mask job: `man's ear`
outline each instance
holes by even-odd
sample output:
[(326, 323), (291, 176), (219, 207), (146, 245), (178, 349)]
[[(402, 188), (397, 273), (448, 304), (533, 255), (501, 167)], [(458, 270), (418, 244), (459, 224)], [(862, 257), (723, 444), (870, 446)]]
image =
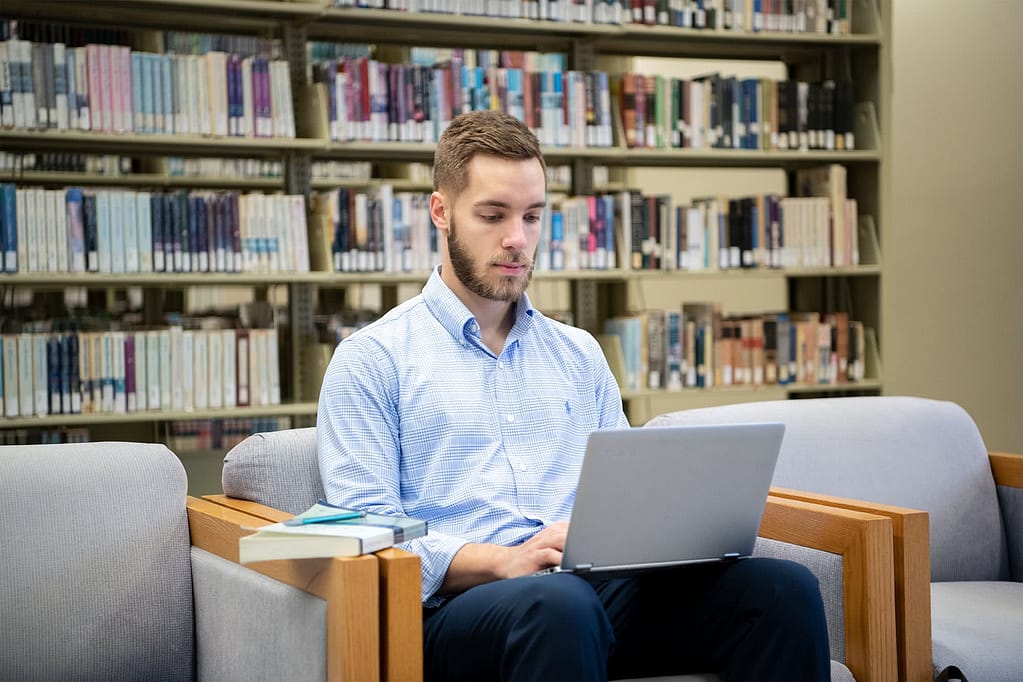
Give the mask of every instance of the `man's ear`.
[(448, 228), (448, 222), (450, 215), (450, 207), (447, 202), (444, 195), (438, 191), (433, 191), (430, 196), (430, 215), (433, 222), (437, 229), (446, 233)]

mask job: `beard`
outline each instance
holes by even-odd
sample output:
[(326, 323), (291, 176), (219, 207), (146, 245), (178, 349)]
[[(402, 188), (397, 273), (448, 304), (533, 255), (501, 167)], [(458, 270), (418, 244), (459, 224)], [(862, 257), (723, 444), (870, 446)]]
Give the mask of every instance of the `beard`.
[[(520, 299), (532, 277), (534, 261), (522, 252), (504, 252), (500, 256), (490, 259), (478, 270), (469, 251), (458, 238), (455, 223), (452, 217), (449, 223), (449, 230), (447, 242), (449, 256), (454, 274), (457, 278), (470, 292), (485, 299), (504, 302), (514, 302)], [(511, 276), (493, 275), (488, 278), (485, 267), (499, 262), (506, 263), (523, 264), (527, 266), (525, 278)]]

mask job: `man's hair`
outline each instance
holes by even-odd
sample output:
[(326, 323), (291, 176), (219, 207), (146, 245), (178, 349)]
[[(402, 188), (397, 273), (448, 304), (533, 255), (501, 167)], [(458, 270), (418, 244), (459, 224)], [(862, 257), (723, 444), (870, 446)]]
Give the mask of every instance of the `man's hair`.
[(478, 154), (485, 154), (511, 160), (538, 159), (546, 180), (546, 166), (538, 140), (526, 125), (512, 116), (499, 111), (479, 110), (461, 114), (453, 118), (441, 137), (436, 147), (434, 163), (434, 189), (446, 191), (456, 195), (462, 192), (468, 184), (468, 166), (473, 157)]

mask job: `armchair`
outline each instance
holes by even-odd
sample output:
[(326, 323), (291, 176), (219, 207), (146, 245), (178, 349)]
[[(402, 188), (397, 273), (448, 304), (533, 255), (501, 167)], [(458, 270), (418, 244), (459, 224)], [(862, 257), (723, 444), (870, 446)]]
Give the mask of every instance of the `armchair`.
[[(833, 679), (887, 680), (896, 679), (896, 663), (892, 547), (892, 520), (885, 516), (842, 509), (772, 495), (766, 507), (756, 554), (787, 557), (807, 564), (820, 579), (825, 599), (832, 643)], [(206, 499), (274, 521), (303, 511), (324, 494), (316, 459), (315, 427), (252, 435), (226, 454), (223, 473), (224, 496), (212, 496)], [(398, 583), (392, 588), (382, 572), (381, 578), (382, 618), (401, 632), (422, 632), (409, 620), (421, 618), (418, 609), (407, 610), (408, 583)], [(383, 640), (384, 670), (401, 670), (413, 647), (389, 648), (388, 641), (411, 642), (410, 638), (394, 640), (389, 633)], [(415, 570), (415, 599), (418, 607), (418, 565)], [(382, 571), (391, 559), (381, 557)], [(395, 597), (391, 590), (401, 590), (402, 598)]]
[(774, 495), (881, 515), (892, 519), (900, 680), (924, 680), (957, 668), (970, 680), (1019, 680), (1023, 659), (1020, 635), (1023, 630), (1023, 474), (1023, 456), (987, 452), (975, 422), (963, 409), (954, 403), (910, 397), (855, 397), (847, 398), (771, 401), (682, 411), (656, 417), (647, 425), (726, 423), (781, 420), (787, 427), (774, 480)]
[(379, 649), (376, 558), (372, 556), (328, 560), (264, 562), (247, 567), (237, 564), (237, 539), (260, 519), (187, 496), (186, 474), (179, 460), (162, 444), (100, 443), (0, 447), (0, 517), (4, 526), (0, 567), (0, 678), (14, 680), (113, 679), (378, 680)]

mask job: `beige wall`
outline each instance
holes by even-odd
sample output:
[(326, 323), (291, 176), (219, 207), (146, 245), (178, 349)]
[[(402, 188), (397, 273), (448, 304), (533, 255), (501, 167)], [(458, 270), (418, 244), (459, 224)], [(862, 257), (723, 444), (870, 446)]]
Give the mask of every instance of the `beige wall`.
[(893, 0), (893, 72), (890, 224), (882, 226), (884, 257), (882, 347), (885, 393), (918, 395), (955, 401), (974, 416), (989, 448), (1023, 452), (1023, 0)]

